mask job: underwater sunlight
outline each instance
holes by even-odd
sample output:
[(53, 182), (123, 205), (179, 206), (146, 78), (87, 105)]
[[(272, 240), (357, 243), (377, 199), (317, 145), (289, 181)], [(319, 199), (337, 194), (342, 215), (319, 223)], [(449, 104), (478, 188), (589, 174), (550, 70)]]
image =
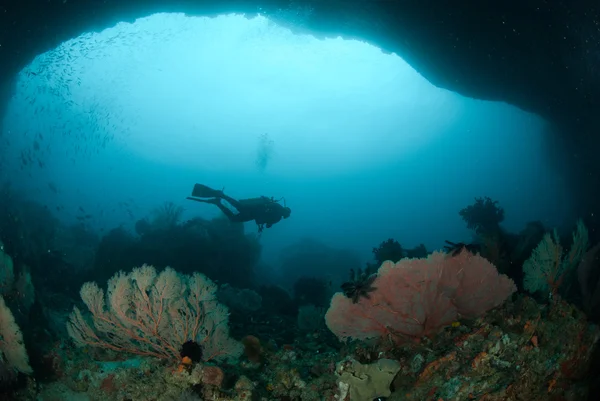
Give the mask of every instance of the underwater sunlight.
[[(274, 238), (263, 238), (278, 248), (291, 240), (319, 232), (324, 241), (368, 251), (364, 244), (390, 235), (439, 247), (445, 237), (464, 237), (466, 233), (459, 223), (455, 210), (483, 193), (500, 200), (518, 226), (526, 219), (560, 220), (555, 206), (565, 201), (560, 181), (547, 173), (541, 147), (544, 124), (539, 118), (503, 104), (468, 99), (433, 86), (400, 58), (362, 42), (337, 38), (321, 40), (305, 35), (297, 35), (263, 17), (248, 19), (238, 14), (212, 18), (188, 17), (181, 14), (157, 14), (96, 33), (84, 34), (35, 59), (20, 75), (17, 90), (4, 121), (4, 140), (10, 141), (10, 152), (3, 162), (4, 175), (24, 177), (19, 186), (45, 198), (52, 208), (61, 206), (63, 217), (73, 219), (79, 207), (104, 215), (101, 221), (89, 222), (98, 228), (121, 224), (125, 218), (134, 220), (162, 201), (182, 202), (190, 215), (213, 212), (213, 208), (188, 204), (183, 201), (194, 181), (225, 188), (237, 196), (265, 195), (285, 198), (294, 205), (294, 219)], [(120, 205), (124, 199), (135, 205), (127, 213)], [(527, 187), (529, 191), (526, 205), (523, 192)], [(427, 221), (437, 221), (435, 231)]]

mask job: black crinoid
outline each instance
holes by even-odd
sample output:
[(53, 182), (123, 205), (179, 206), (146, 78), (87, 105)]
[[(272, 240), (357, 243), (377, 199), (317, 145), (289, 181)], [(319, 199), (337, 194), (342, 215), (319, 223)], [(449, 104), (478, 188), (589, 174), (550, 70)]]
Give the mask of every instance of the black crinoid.
[(475, 254), (481, 252), (481, 245), (475, 243), (469, 244), (461, 243), (463, 242), (456, 243), (446, 240), (446, 244), (448, 244), (444, 246), (444, 251), (452, 256), (456, 256), (461, 253), (464, 248), (470, 253)]
[(341, 285), (344, 294), (347, 298), (351, 299), (353, 303), (357, 303), (362, 296), (370, 300), (370, 292), (374, 291), (378, 288), (372, 286), (377, 274), (372, 272), (370, 268), (363, 270), (359, 268), (356, 272), (353, 268), (350, 271), (350, 281), (346, 282)]

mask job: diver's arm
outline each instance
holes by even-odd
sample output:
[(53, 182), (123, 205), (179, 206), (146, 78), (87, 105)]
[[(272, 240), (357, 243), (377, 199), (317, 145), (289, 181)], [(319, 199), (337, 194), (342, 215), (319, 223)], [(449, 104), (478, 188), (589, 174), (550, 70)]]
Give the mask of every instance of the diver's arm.
[(280, 216), (272, 216), (272, 218), (267, 219), (270, 221), (266, 222), (266, 227), (269, 228), (270, 228), (275, 224), (280, 221), (281, 221), (282, 217)]

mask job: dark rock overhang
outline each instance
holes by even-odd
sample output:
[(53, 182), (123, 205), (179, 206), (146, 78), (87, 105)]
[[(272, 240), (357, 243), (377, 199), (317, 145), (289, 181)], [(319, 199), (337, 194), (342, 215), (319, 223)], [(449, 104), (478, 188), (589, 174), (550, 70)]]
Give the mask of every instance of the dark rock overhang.
[(506, 0), (501, 1), (461, 0), (448, 1), (438, 0), (344, 0), (285, 1), (277, 0), (54, 0), (28, 2), (9, 0), (9, 4), (0, 7), (0, 82), (6, 85), (12, 77), (38, 54), (51, 49), (60, 43), (87, 31), (98, 31), (122, 21), (131, 21), (155, 12), (182, 12), (192, 15), (212, 15), (229, 12), (261, 13), (281, 19), (293, 18), (296, 11), (306, 18), (302, 28), (318, 36), (339, 36), (361, 39), (398, 54), (435, 85), (475, 98), (504, 101), (552, 120), (571, 122), (585, 120), (592, 116), (600, 89), (594, 68), (600, 54), (591, 47), (599, 47), (592, 39), (600, 37), (595, 1), (578, 1)]

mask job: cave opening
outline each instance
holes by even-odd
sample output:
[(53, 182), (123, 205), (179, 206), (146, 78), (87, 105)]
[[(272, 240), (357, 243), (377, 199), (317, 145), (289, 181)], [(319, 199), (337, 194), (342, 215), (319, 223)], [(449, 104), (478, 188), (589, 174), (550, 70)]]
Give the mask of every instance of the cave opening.
[[(540, 172), (548, 164), (539, 150), (545, 128), (544, 120), (507, 104), (470, 99), (431, 84), (399, 56), (361, 41), (334, 37), (325, 39), (298, 33), (265, 17), (230, 14), (213, 17), (193, 17), (175, 13), (158, 13), (94, 33), (82, 34), (39, 56), (20, 72), (15, 96), (10, 101), (4, 124), (3, 140), (10, 143), (2, 172), (13, 177), (33, 177), (16, 180), (25, 191), (42, 191), (56, 208), (85, 188), (85, 194), (75, 197), (91, 203), (100, 198), (107, 202), (118, 202), (118, 198), (137, 198), (142, 193), (154, 201), (156, 193), (185, 193), (200, 173), (218, 183), (244, 177), (240, 191), (274, 192), (307, 186), (325, 195), (324, 207), (335, 209), (336, 192), (351, 193), (359, 180), (366, 194), (391, 187), (390, 207), (413, 209), (426, 204), (436, 208), (432, 193), (443, 191), (447, 198), (443, 208), (436, 209), (436, 219), (453, 221), (457, 211), (474, 197), (485, 193), (499, 199), (513, 214), (515, 227), (532, 218), (560, 217), (554, 202), (523, 206), (519, 189), (536, 186), (535, 197), (564, 201), (562, 183)], [(122, 182), (120, 190), (108, 195), (88, 182), (103, 183)], [(102, 219), (102, 224), (117, 224), (129, 216), (118, 210), (113, 217)], [(359, 208), (366, 195), (359, 195), (349, 209)], [(61, 208), (69, 217), (74, 219), (78, 208)], [(369, 218), (386, 219), (385, 207)], [(341, 177), (333, 188), (326, 180)], [(292, 24), (302, 24), (301, 16), (295, 15)], [(155, 205), (149, 202), (140, 208), (147, 211)], [(405, 188), (411, 188), (411, 197), (405, 196)], [(421, 235), (432, 237), (425, 227)], [(365, 218), (365, 229), (373, 223)]]

